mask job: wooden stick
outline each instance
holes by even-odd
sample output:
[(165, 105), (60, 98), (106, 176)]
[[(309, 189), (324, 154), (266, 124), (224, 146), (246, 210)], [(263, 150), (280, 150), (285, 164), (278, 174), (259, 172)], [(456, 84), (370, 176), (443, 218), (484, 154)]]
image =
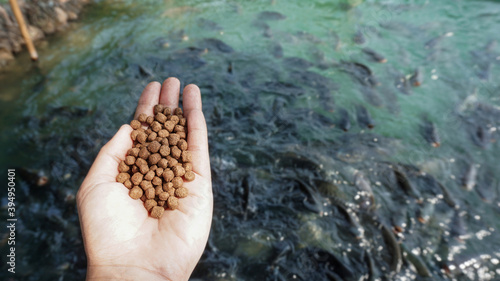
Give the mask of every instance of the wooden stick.
[(35, 61), (38, 59), (38, 55), (30, 36), (23, 16), (21, 11), (17, 2), (17, 0), (9, 0), (12, 10), (16, 18), (22, 35), (24, 39), (32, 60)]

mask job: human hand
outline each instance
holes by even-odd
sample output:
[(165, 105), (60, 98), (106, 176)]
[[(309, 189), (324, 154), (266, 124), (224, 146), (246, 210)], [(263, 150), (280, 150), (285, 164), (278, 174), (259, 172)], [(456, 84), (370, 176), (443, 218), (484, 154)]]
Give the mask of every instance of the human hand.
[[(88, 264), (87, 273), (87, 280), (97, 279), (108, 280), (116, 279), (125, 280), (187, 280), (201, 257), (207, 241), (212, 219), (213, 200), (206, 123), (203, 115), (200, 90), (196, 85), (187, 85), (183, 91), (183, 109), (187, 122), (188, 147), (192, 154), (193, 171), (197, 174), (193, 182), (183, 182), (189, 191), (189, 195), (181, 200), (178, 210), (166, 210), (160, 219), (150, 217), (141, 200), (133, 200), (129, 195), (129, 190), (116, 181), (119, 162), (124, 159), (133, 142), (130, 136), (132, 129), (129, 125), (123, 125), (112, 139), (101, 149), (77, 194), (77, 205)], [(147, 85), (141, 96), (135, 114), (136, 118), (141, 112), (153, 116), (153, 106), (159, 103), (172, 108), (178, 107), (179, 100), (180, 82), (175, 78), (169, 78), (161, 85), (157, 81)]]

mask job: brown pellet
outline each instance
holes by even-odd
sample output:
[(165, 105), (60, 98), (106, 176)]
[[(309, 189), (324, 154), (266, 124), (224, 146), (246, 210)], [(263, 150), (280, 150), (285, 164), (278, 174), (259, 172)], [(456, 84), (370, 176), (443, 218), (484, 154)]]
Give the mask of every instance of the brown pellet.
[(192, 163), (188, 162), (187, 163), (183, 163), (183, 168), (184, 168), (186, 172), (192, 171)]
[(149, 126), (150, 125), (153, 123), (154, 119), (154, 117), (152, 116), (148, 116), (146, 120), (146, 122)]
[(149, 173), (149, 168), (147, 164), (145, 165), (143, 165), (139, 167), (139, 172), (143, 174), (144, 176), (148, 171)]
[(140, 199), (143, 194), (143, 190), (137, 186), (136, 186), (132, 188), (131, 187), (129, 194), (130, 197), (134, 199)]
[(185, 127), (180, 125), (176, 125), (174, 128), (174, 131), (175, 133), (179, 132), (183, 132), (185, 131)]
[(176, 115), (172, 115), (171, 117), (170, 115), (169, 121), (173, 121), (175, 125), (177, 125), (179, 121), (179, 117)]
[(137, 158), (136, 162), (134, 163), (139, 167), (143, 165), (147, 165), (147, 161), (145, 159), (141, 158)]
[(146, 174), (145, 176), (144, 174), (144, 180), (151, 181), (152, 181), (155, 176), (155, 172), (151, 170), (149, 170)]
[(176, 177), (180, 177), (184, 176), (185, 172), (184, 168), (181, 166), (174, 166), (172, 169), (173, 172)]
[(139, 143), (144, 144), (146, 142), (147, 138), (147, 136), (145, 132), (140, 132), (137, 134), (137, 138), (136, 139)]
[(189, 151), (183, 151), (182, 154), (182, 160), (184, 163), (191, 162), (192, 158), (191, 152)]
[(180, 136), (179, 135), (174, 133), (175, 134), (170, 134), (168, 137), (169, 145), (172, 146), (176, 146), (179, 140), (180, 140)]
[(153, 187), (152, 183), (151, 182), (151, 181), (144, 180), (140, 183), (140, 187), (144, 190), (146, 190)]
[(181, 108), (175, 108), (174, 111), (174, 115), (181, 115), (182, 117), (183, 113), (183, 112)]
[(130, 124), (131, 127), (135, 130), (140, 128), (141, 126), (141, 122), (140, 122), (137, 120), (132, 120)]
[(137, 165), (133, 165), (131, 168), (130, 172), (132, 175), (138, 172), (139, 172), (139, 167), (138, 169)]
[(167, 201), (159, 200), (157, 202), (158, 206), (163, 207), (165, 206), (166, 202)]
[(148, 116), (144, 113), (140, 113), (137, 119), (137, 120), (142, 123), (145, 123)]
[(144, 202), (148, 199), (146, 197), (144, 193), (140, 198), (141, 201)]
[(159, 142), (155, 141), (151, 142), (148, 146), (148, 150), (152, 153), (155, 153), (159, 151), (161, 147), (161, 144)]
[(155, 121), (149, 126), (151, 126), (151, 130), (155, 132), (157, 132), (162, 129), (162, 125), (157, 121)]
[(174, 179), (172, 181), (173, 187), (177, 189), (178, 188), (182, 187), (183, 183), (183, 181), (181, 177), (174, 177)]
[(156, 165), (160, 159), (162, 159), (161, 155), (159, 153), (155, 153), (149, 156), (149, 163), (152, 165)]
[(147, 140), (151, 142), (152, 141), (156, 140), (157, 138), (157, 133), (155, 132), (151, 132), (148, 136)]
[(169, 182), (173, 180), (174, 176), (174, 174), (172, 170), (168, 169), (166, 170), (164, 170), (163, 175), (164, 180), (167, 182)]
[(141, 173), (135, 173), (131, 178), (131, 180), (134, 185), (138, 185), (142, 182), (143, 178), (143, 174)]
[[(158, 167), (155, 171), (156, 175), (159, 177), (161, 177), (163, 173), (164, 169), (163, 167)], [(162, 162), (162, 160), (164, 160), (164, 159), (161, 160), (160, 159), (159, 163)]]
[(180, 139), (177, 144), (177, 147), (181, 150), (183, 151), (187, 150), (188, 145), (186, 140), (182, 139)]
[(170, 195), (169, 194), (169, 193), (162, 191), (164, 192), (162, 192), (158, 195), (160, 200), (164, 200), (163, 201), (167, 200)]
[(169, 145), (168, 140), (168, 138), (164, 138), (160, 143), (163, 145), (168, 146)]
[(164, 158), (163, 158), (157, 163), (157, 165), (162, 168), (167, 168), (168, 166), (168, 161)]
[(183, 118), (183, 117), (179, 119), (179, 123), (178, 124), (182, 126), (186, 126), (187, 122), (186, 123), (186, 118)]
[(137, 139), (137, 135), (141, 132), (138, 130), (133, 130), (131, 133), (131, 137), (133, 141), (136, 141)]
[(130, 169), (130, 168), (124, 161), (120, 161), (118, 168), (119, 172), (122, 173), (128, 172)]
[(164, 138), (169, 136), (169, 134), (168, 130), (164, 129), (162, 129), (158, 131), (158, 137)]
[(167, 107), (165, 107), (163, 111), (163, 114), (167, 116), (171, 115), (172, 111), (171, 112), (171, 108)]
[(139, 157), (145, 160), (150, 156), (150, 152), (149, 152), (147, 147), (143, 147), (140, 149), (139, 156)]
[(185, 198), (188, 194), (188, 189), (184, 187), (182, 187), (175, 190), (175, 196), (179, 198)]
[(193, 171), (187, 171), (184, 175), (185, 180), (189, 182), (193, 181), (195, 179), (195, 175)]
[(160, 187), (162, 183), (162, 179), (160, 177), (156, 176), (154, 176), (152, 180), (151, 179), (152, 184), (156, 186), (160, 185)]
[(129, 156), (131, 155), (127, 156), (126, 155), (125, 162), (124, 160), (125, 164), (126, 164), (130, 166), (130, 165), (134, 165), (136, 160), (137, 159), (133, 156)]
[(173, 132), (175, 125), (176, 125), (174, 121), (167, 121), (164, 123), (164, 127), (169, 133)]
[(157, 218), (157, 219), (161, 218), (164, 212), (164, 208), (163, 205), (161, 206), (154, 206), (151, 210), (151, 215), (153, 218)]
[(127, 179), (123, 184), (125, 184), (123, 185), (129, 189), (133, 187), (133, 185), (131, 181), (129, 180), (131, 179)]
[(180, 139), (186, 139), (186, 132), (177, 132), (178, 136), (179, 134)]
[(128, 173), (122, 172), (124, 173), (119, 173), (116, 179), (117, 181), (118, 182), (123, 183), (130, 178), (130, 175)]
[(145, 130), (145, 133), (148, 135), (152, 133), (153, 131), (152, 132), (151, 128), (147, 128), (149, 129)]
[(127, 153), (130, 156), (138, 157), (138, 156), (140, 149), (138, 148), (134, 148), (136, 147), (129, 149)]
[[(172, 182), (167, 182), (169, 183), (164, 183), (162, 187), (165, 192), (169, 192), (171, 190), (176, 190), (173, 187), (173, 186)], [(173, 194), (174, 193), (170, 194), (173, 195)]]
[(145, 208), (149, 211), (154, 207), (157, 206), (157, 202), (153, 199), (147, 199), (144, 203)]
[(181, 156), (182, 152), (177, 146), (173, 146), (171, 147), (171, 151), (170, 155), (174, 158), (178, 160)]
[(162, 104), (158, 104), (153, 107), (153, 112), (155, 115), (159, 113), (162, 113), (164, 110), (164, 106)]
[(158, 169), (157, 165), (153, 165), (149, 167), (150, 170), (155, 171), (156, 171), (157, 167)]
[(170, 149), (168, 145), (162, 145), (159, 149), (159, 153), (164, 157), (168, 156), (170, 153)]
[(179, 204), (179, 202), (177, 198), (173, 196), (170, 196), (167, 200), (167, 205), (170, 209), (174, 210), (178, 208)]
[(158, 186), (156, 186), (155, 189), (155, 196), (157, 196), (161, 193), (164, 192), (162, 186), (160, 185)]
[(168, 156), (171, 157), (167, 160), (168, 162), (168, 167), (172, 168), (173, 167), (177, 165), (178, 163), (178, 162), (175, 158)]
[(155, 121), (156, 119), (159, 123), (164, 124), (167, 120), (167, 116), (166, 116), (162, 113), (157, 113), (155, 116)]
[(147, 199), (154, 199), (155, 197), (155, 189), (151, 187), (152, 188), (149, 188), (145, 190), (145, 194)]

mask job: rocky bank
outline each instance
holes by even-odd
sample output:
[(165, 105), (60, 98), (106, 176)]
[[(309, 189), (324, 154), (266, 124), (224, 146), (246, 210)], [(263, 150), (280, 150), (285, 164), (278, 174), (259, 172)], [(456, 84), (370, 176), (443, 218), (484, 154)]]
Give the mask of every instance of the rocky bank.
[[(39, 41), (47, 36), (63, 29), (67, 26), (68, 21), (76, 20), (84, 5), (91, 1), (89, 0), (18, 0), (19, 5), (24, 16), (30, 34), (33, 41)], [(8, 2), (9, 1), (0, 1), (0, 68), (5, 66), (11, 60), (15, 59), (15, 54), (21, 51), (24, 47), (25, 43), (16, 20)]]

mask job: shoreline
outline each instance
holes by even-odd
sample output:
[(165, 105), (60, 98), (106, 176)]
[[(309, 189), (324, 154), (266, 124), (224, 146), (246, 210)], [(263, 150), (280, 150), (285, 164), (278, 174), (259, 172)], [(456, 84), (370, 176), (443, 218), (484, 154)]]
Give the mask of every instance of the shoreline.
[[(84, 6), (90, 2), (90, 0), (49, 0), (29, 1), (19, 0), (18, 2), (27, 25), (29, 33), (33, 42), (38, 42), (46, 38), (47, 36), (63, 30), (68, 26), (68, 22), (77, 20)], [(8, 65), (9, 62), (16, 59), (17, 54), (26, 49), (25, 42), (21, 35), (18, 24), (13, 14), (9, 3), (2, 2), (0, 5), (0, 69)]]

